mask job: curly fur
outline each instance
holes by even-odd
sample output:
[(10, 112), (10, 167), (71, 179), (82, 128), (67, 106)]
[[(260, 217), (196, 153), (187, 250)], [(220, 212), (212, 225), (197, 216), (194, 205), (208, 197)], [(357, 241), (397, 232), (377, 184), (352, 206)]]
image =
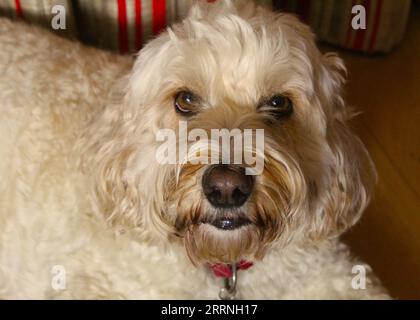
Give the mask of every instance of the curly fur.
[[(230, 262), (245, 258), (255, 261), (254, 267), (239, 274), (239, 298), (387, 298), (386, 293), (368, 268), (367, 289), (358, 291), (351, 288), (351, 267), (359, 262), (350, 256), (347, 248), (337, 237), (357, 222), (369, 200), (375, 177), (374, 168), (362, 143), (348, 128), (347, 122), (351, 115), (341, 96), (346, 71), (342, 61), (334, 54), (322, 55), (316, 47), (312, 31), (291, 15), (270, 12), (247, 2), (220, 1), (213, 5), (202, 4), (194, 5), (188, 17), (146, 45), (133, 64), (130, 58), (120, 57), (58, 38), (42, 30), (0, 18), (0, 158), (0, 297), (8, 298), (216, 298), (221, 281), (213, 276), (206, 266), (208, 262)], [(202, 222), (213, 212), (202, 193), (200, 181), (206, 166), (189, 164), (159, 165), (154, 158), (157, 149), (156, 132), (163, 127), (177, 129), (179, 117), (173, 108), (173, 97), (180, 88), (188, 88), (206, 99), (207, 107), (189, 122), (190, 128), (263, 128), (265, 132), (265, 165), (263, 173), (256, 178), (255, 192), (243, 211), (253, 223), (250, 227), (232, 231), (218, 231)], [(295, 110), (292, 118), (279, 123), (255, 109), (260, 98), (283, 92), (293, 99)], [(66, 271), (66, 290), (54, 290), (51, 286), (51, 267), (62, 264)]]

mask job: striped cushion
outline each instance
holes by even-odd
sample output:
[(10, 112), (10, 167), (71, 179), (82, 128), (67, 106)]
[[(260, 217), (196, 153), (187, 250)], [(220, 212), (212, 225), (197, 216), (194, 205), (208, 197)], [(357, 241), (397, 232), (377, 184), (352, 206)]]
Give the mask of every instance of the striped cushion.
[[(402, 39), (409, 14), (411, 0), (326, 0), (322, 1), (312, 0), (273, 0), (274, 9), (295, 12), (306, 22), (310, 24), (320, 40), (346, 48), (359, 51), (372, 52), (388, 52)], [(354, 30), (351, 26), (352, 15), (351, 12), (352, 7), (359, 4), (363, 5), (366, 10), (366, 30)]]
[(152, 1), (132, 0), (114, 0), (110, 1), (78, 1), (77, 12), (81, 29), (80, 36), (82, 40), (100, 47), (117, 50), (121, 53), (135, 52), (141, 48), (142, 44), (165, 28), (167, 24), (171, 24), (177, 20), (182, 16), (185, 16), (188, 9), (184, 1), (178, 1), (156, 0)]
[[(88, 44), (124, 53), (136, 52), (141, 48), (142, 44), (158, 33), (168, 25), (185, 17), (191, 4), (191, 0), (36, 0), (0, 0), (0, 15), (22, 18), (49, 27), (52, 15), (51, 8), (54, 4), (63, 4), (67, 9), (67, 30), (55, 31), (69, 37), (77, 37)], [(404, 33), (410, 7), (410, 0), (295, 0), (259, 0), (258, 2), (273, 6), (277, 10), (292, 12), (296, 13), (301, 19), (310, 24), (320, 40), (354, 50), (369, 52), (388, 52), (401, 40)], [(357, 4), (362, 4), (366, 8), (367, 16), (367, 30), (352, 30), (351, 25), (351, 8)]]

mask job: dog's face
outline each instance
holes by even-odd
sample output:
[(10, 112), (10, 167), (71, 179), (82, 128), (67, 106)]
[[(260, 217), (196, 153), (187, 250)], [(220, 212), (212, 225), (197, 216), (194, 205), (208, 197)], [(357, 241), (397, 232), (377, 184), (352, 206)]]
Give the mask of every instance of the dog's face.
[[(340, 59), (331, 54), (321, 55), (308, 28), (292, 16), (272, 13), (250, 5), (237, 9), (227, 3), (196, 6), (186, 20), (151, 42), (140, 52), (127, 85), (115, 104), (111, 104), (95, 119), (81, 139), (86, 165), (91, 165), (97, 208), (113, 224), (137, 227), (140, 233), (149, 235), (157, 230), (171, 241), (183, 243), (191, 260), (195, 262), (233, 262), (242, 258), (261, 259), (273, 243), (284, 245), (291, 241), (315, 240), (337, 235), (356, 222), (368, 201), (370, 186), (374, 175), (368, 156), (359, 140), (353, 136), (345, 124), (348, 114), (340, 94), (345, 69)], [(181, 142), (180, 121), (187, 122), (187, 135), (199, 128), (210, 134), (212, 129), (244, 129), (263, 130), (263, 148), (257, 148), (256, 143), (240, 151), (245, 155), (263, 158), (263, 169), (255, 175), (246, 174), (246, 169), (253, 166), (249, 163), (206, 164), (189, 161), (198, 152), (192, 147), (176, 164), (160, 164), (155, 157), (163, 143), (156, 138), (160, 131), (170, 129), (178, 138), (172, 146), (176, 151)], [(188, 147), (204, 143), (198, 139)], [(206, 143), (209, 154), (214, 149)]]

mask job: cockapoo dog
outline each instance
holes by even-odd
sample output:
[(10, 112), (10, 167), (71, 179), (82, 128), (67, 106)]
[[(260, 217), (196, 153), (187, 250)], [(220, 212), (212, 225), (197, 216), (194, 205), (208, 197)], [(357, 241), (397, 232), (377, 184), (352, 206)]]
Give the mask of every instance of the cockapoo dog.
[[(196, 3), (185, 20), (169, 28), (141, 50), (134, 64), (131, 58), (118, 56), (62, 39), (34, 27), (0, 18), (0, 298), (115, 299), (204, 299), (233, 298), (258, 299), (387, 298), (386, 293), (367, 266), (352, 258), (347, 248), (337, 237), (357, 222), (368, 202), (375, 177), (374, 168), (364, 147), (347, 126), (350, 113), (341, 96), (346, 68), (335, 54), (320, 54), (309, 28), (292, 15), (271, 12), (249, 2), (220, 1), (210, 4)], [(178, 138), (181, 124), (187, 124), (188, 131), (222, 129), (263, 130), (263, 155), (254, 142), (242, 153), (264, 158), (263, 171), (258, 174), (247, 174), (248, 163), (189, 161), (191, 155), (205, 155), (202, 148), (193, 148), (201, 139), (193, 140), (186, 154), (188, 159), (172, 163), (161, 163), (156, 159), (163, 142), (157, 137), (162, 130), (172, 130)]]

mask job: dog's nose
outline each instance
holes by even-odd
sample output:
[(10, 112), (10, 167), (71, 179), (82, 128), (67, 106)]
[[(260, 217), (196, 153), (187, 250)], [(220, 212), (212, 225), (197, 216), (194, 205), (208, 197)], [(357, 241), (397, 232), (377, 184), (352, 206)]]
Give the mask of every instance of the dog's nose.
[(253, 177), (249, 175), (245, 175), (245, 169), (240, 167), (225, 165), (219, 165), (208, 168), (203, 177), (202, 182), (203, 191), (208, 200), (214, 207), (223, 208), (227, 208), (238, 207), (244, 204), (252, 192), (253, 182)]

